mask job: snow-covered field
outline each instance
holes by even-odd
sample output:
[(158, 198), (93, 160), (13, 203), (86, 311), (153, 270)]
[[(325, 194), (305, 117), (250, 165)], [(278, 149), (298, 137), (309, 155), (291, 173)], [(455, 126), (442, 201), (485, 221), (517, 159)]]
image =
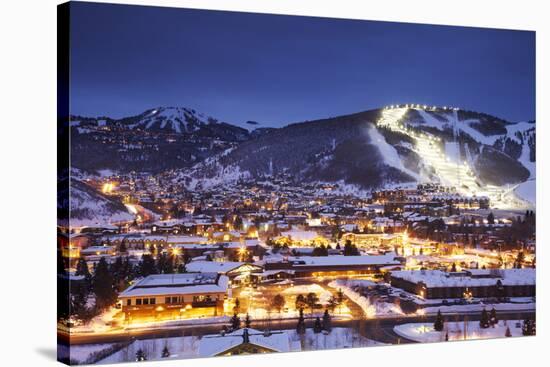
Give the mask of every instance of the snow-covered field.
[[(433, 329), (433, 323), (413, 323), (398, 325), (394, 327), (395, 333), (407, 339), (419, 342), (438, 342), (445, 341), (445, 336), (447, 332), (450, 341), (455, 340), (485, 339), (505, 337), (507, 327), (509, 327), (512, 337), (522, 336), (521, 321), (509, 320), (500, 320), (496, 326), (485, 329), (479, 328), (479, 321), (459, 322), (449, 322), (445, 323), (444, 330), (440, 332)], [(463, 330), (466, 324), (466, 336)]]
[(301, 336), (294, 331), (287, 331), (290, 335), (291, 341), (298, 341), (302, 342), (302, 350), (307, 351), (315, 350), (334, 349), (361, 347), (380, 346), (386, 344), (369, 339), (368, 339), (360, 335), (355, 331), (349, 328), (335, 328), (328, 334), (320, 333), (316, 334), (310, 329), (306, 330), (305, 334)]
[(320, 304), (326, 305), (331, 297), (332, 293), (317, 284), (309, 284), (307, 285), (296, 285), (285, 289), (281, 294), (287, 295), (291, 295), (296, 296), (301, 294), (306, 295), (309, 293), (315, 293), (319, 298)]
[[(199, 357), (200, 337), (191, 335), (187, 336), (182, 335), (181, 337), (160, 338), (154, 339), (136, 340), (112, 354), (97, 362), (99, 364), (109, 364), (135, 361), (136, 352), (141, 349), (148, 360), (163, 360)], [(335, 328), (329, 333), (314, 333), (312, 329), (307, 329), (304, 335), (297, 334), (295, 330), (287, 330), (283, 332), (287, 334), (292, 347), (291, 351), (305, 351), (361, 347), (380, 346), (386, 344), (365, 338), (352, 329), (348, 328)], [(93, 359), (92, 353), (112, 348), (114, 344), (91, 344), (89, 345), (80, 345), (71, 347), (71, 359), (77, 363), (84, 363)], [(162, 352), (166, 346), (170, 356), (163, 359)]]
[[(193, 336), (181, 336), (183, 337), (161, 338), (155, 339), (137, 340), (133, 342), (128, 346), (98, 362), (98, 364), (108, 364), (135, 361), (135, 357), (138, 350), (141, 349), (148, 360), (169, 359), (196, 358), (198, 354), (199, 337)], [(167, 347), (170, 354), (168, 358), (162, 358), (162, 353), (165, 346)]]

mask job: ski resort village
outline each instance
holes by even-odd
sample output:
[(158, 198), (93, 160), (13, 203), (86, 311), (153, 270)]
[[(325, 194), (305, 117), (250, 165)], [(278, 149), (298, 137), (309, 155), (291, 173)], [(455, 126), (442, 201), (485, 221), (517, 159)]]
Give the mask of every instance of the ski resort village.
[(282, 128), (240, 127), (226, 124), (187, 108), (156, 108), (124, 120), (71, 116), (72, 168), (60, 186), (69, 187), (70, 202), (59, 206), (65, 217), (58, 224), (58, 287), (60, 291), (58, 333), (67, 363), (88, 364), (284, 352), (523, 336), (536, 334), (535, 122), (510, 122), (489, 115), (457, 108), (402, 104), (335, 118), (292, 124)]

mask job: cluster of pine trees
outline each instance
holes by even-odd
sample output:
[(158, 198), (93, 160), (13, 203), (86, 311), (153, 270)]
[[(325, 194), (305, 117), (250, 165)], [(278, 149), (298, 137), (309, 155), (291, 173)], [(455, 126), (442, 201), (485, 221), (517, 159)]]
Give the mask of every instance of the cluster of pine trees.
[[(322, 319), (318, 316), (316, 317), (313, 325), (313, 329), (314, 333), (329, 332), (332, 330), (331, 317), (327, 309), (325, 309)], [(300, 308), (299, 313), (299, 318), (296, 327), (296, 332), (300, 335), (305, 334), (306, 330), (306, 324), (302, 308)]]
[[(118, 257), (113, 263), (108, 264), (104, 257), (98, 263), (94, 263), (92, 273), (86, 261), (81, 258), (77, 263), (75, 275), (82, 277), (82, 281), (71, 282), (70, 295), (70, 315), (86, 322), (106, 309), (114, 305), (120, 292), (129, 286), (130, 282), (136, 278), (143, 277), (154, 274), (160, 274), (181, 273), (185, 272), (185, 264), (176, 257), (163, 253), (158, 253), (156, 258), (149, 254), (143, 255), (141, 261), (134, 266), (128, 257)], [(89, 301), (91, 295), (95, 299), (95, 303)]]

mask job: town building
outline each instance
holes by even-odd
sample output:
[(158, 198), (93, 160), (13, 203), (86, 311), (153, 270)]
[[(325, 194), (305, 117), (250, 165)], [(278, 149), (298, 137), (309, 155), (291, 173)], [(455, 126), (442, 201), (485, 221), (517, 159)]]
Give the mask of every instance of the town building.
[(290, 334), (285, 331), (265, 332), (249, 328), (242, 328), (227, 334), (211, 335), (207, 335), (200, 340), (199, 349), (199, 356), (203, 357), (222, 356), (240, 355), (247, 354), (258, 354), (280, 352), (301, 351), (300, 342), (291, 341)]
[(402, 264), (398, 261), (393, 253), (383, 255), (361, 256), (344, 256), (340, 255), (332, 256), (315, 256), (292, 257), (277, 261), (267, 260), (264, 266), (265, 270), (292, 270), (296, 277), (329, 276), (371, 274), (380, 273), (382, 268), (400, 268)]
[(529, 268), (527, 269), (471, 269), (458, 272), (447, 272), (439, 270), (401, 271), (392, 271), (390, 277), (391, 285), (427, 299), (463, 298), (514, 297), (533, 297), (536, 293), (535, 277), (536, 269)]
[(223, 314), (224, 301), (227, 297), (229, 280), (226, 276), (215, 273), (184, 273), (182, 274), (165, 274), (151, 275), (130, 286), (119, 295), (119, 303), (125, 315), (125, 321), (130, 322), (143, 319), (151, 319), (156, 320), (184, 318), (198, 316), (214, 316)]

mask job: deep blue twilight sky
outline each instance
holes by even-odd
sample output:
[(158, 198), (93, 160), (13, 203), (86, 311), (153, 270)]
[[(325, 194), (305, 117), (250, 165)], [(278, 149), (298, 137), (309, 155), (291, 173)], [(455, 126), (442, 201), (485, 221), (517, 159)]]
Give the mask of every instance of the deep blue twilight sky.
[(241, 124), (248, 120), (258, 121), (264, 126), (282, 126), (288, 123), (357, 112), (394, 103), (414, 103), (456, 106), (493, 114), (513, 121), (535, 119), (535, 32), (529, 32), (285, 16), (85, 3), (73, 3), (71, 13), (71, 114), (122, 117), (140, 113), (149, 108), (160, 106), (181, 106), (190, 107), (227, 122)]

